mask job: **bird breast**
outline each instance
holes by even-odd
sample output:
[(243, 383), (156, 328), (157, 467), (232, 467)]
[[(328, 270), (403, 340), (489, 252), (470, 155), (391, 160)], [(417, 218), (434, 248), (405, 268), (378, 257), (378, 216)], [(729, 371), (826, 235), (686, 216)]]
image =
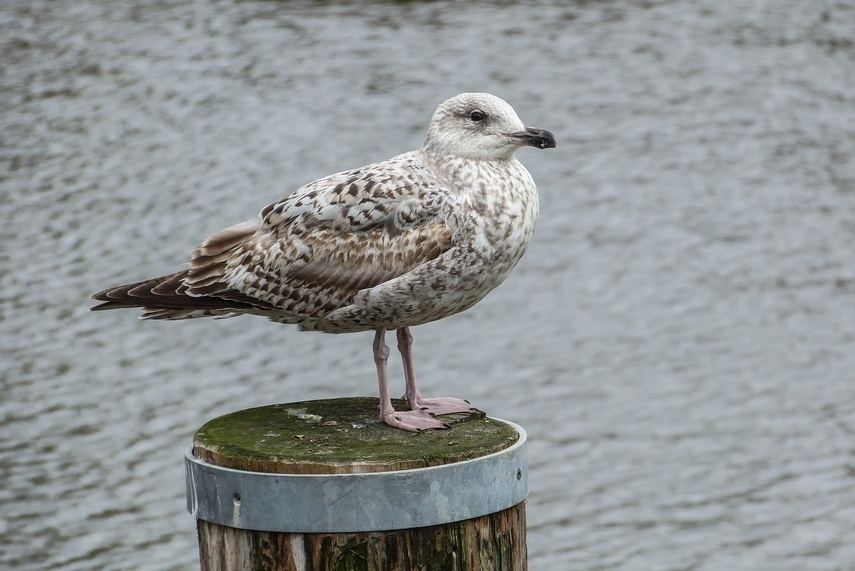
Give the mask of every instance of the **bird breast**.
[(512, 161), (511, 165), (494, 165), (487, 161), (470, 167), (452, 183), (457, 194), (443, 205), (443, 217), (453, 230), (452, 247), (435, 259), (422, 265), (403, 275), (358, 293), (350, 306), (333, 311), (317, 323), (307, 326), (330, 332), (350, 332), (381, 327), (387, 329), (418, 325), (447, 317), (472, 307), (503, 281), (525, 253), (534, 231), (538, 210), (537, 191), (530, 174), (519, 162)]

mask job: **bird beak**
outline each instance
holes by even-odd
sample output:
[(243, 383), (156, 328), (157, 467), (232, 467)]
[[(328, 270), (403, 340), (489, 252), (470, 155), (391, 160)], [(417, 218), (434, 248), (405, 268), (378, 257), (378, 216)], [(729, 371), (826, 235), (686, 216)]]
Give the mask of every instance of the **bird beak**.
[(555, 138), (553, 134), (546, 130), (526, 126), (524, 130), (508, 134), (509, 139), (513, 142), (522, 146), (533, 146), (541, 149), (554, 148), (558, 146)]

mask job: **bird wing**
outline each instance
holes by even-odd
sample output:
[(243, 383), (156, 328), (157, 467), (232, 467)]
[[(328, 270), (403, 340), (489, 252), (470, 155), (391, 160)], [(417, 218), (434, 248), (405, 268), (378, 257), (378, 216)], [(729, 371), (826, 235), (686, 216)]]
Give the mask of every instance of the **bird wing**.
[(256, 300), (255, 308), (292, 316), (297, 320), (319, 316), (350, 303), (357, 292), (402, 275), (435, 258), (451, 247), (452, 230), (442, 216), (442, 206), (447, 196), (423, 170), (414, 166), (411, 161), (394, 160), (332, 175), (308, 184), (286, 198), (263, 209), (257, 219), (224, 230), (213, 235), (194, 251), (185, 283), (187, 295), (230, 299), (244, 303), (248, 299)]

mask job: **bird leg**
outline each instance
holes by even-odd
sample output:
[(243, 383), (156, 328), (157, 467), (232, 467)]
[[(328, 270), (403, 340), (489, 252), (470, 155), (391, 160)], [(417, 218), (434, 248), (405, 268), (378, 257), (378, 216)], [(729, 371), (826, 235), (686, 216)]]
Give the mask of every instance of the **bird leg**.
[(393, 427), (408, 431), (415, 432), (433, 428), (440, 429), (449, 427), (421, 408), (403, 412), (395, 411), (392, 405), (388, 389), (387, 361), (390, 352), (384, 341), (385, 335), (385, 329), (377, 329), (373, 345), (374, 358), (377, 369), (380, 395), (380, 421)]
[(406, 383), (406, 391), (404, 397), (408, 402), (412, 410), (424, 410), (434, 415), (457, 413), (473, 413), (478, 412), (471, 407), (468, 401), (462, 399), (451, 397), (424, 398), (418, 390), (414, 368), (411, 348), (413, 338), (407, 326), (397, 329), (398, 348), (401, 354)]

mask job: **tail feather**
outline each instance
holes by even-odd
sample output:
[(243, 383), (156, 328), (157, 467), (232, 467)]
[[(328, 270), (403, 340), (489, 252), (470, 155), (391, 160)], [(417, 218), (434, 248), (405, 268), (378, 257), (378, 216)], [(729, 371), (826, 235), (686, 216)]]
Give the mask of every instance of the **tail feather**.
[(182, 272), (181, 273), (122, 285), (106, 289), (94, 294), (92, 298), (102, 303), (90, 309), (94, 310), (102, 310), (124, 308), (141, 307), (145, 305), (145, 301), (153, 299), (152, 290), (164, 282), (175, 276), (180, 276)]
[(144, 310), (143, 319), (183, 319), (197, 317), (234, 315), (247, 311), (269, 310), (274, 309), (271, 305), (237, 292), (229, 292), (228, 297), (191, 296), (186, 294), (187, 288), (185, 281), (188, 276), (187, 270), (177, 273), (107, 289), (92, 295), (93, 299), (102, 302), (90, 309), (94, 311), (127, 308), (140, 308)]
[(110, 288), (95, 294), (93, 298), (101, 303), (91, 309), (96, 311), (125, 308), (141, 308), (143, 312), (142, 319), (183, 319), (212, 316), (219, 317), (235, 315), (248, 312), (262, 314), (277, 313), (277, 308), (270, 303), (247, 295), (231, 287), (226, 276), (227, 261), (258, 229), (261, 223), (258, 218), (225, 229), (211, 236), (195, 249), (188, 270), (142, 281)]

